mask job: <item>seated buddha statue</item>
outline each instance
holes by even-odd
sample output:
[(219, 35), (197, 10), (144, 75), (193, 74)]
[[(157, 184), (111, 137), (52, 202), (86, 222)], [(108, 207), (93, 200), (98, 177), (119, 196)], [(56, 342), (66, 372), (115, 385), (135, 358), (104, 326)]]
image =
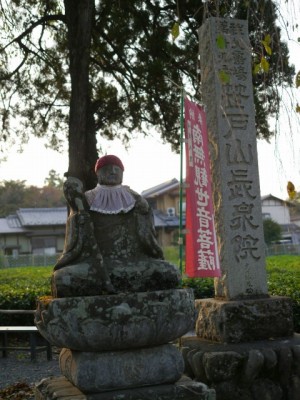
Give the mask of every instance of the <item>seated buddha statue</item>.
[[(75, 178), (68, 178), (65, 187), (65, 196), (71, 210), (68, 220), (66, 238), (64, 251), (54, 268), (52, 280), (52, 290), (55, 297), (84, 296), (106, 293), (171, 289), (177, 287), (180, 281), (180, 274), (176, 267), (163, 259), (163, 252), (157, 241), (152, 210), (145, 199), (127, 186), (122, 184), (124, 168), (122, 161), (116, 155), (105, 155), (97, 160), (95, 167), (98, 183), (94, 189), (82, 193), (82, 186), (77, 182), (76, 188), (71, 190), (70, 180)], [(70, 257), (70, 253), (77, 247), (77, 255)], [(86, 221), (80, 223), (80, 218)], [(81, 289), (76, 291), (76, 286)], [(88, 237), (88, 243), (84, 243)]]

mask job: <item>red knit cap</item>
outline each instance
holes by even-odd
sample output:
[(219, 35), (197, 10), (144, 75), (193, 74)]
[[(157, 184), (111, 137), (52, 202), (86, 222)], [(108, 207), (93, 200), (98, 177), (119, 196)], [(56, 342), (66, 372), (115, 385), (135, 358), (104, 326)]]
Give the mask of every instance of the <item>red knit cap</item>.
[(95, 172), (101, 168), (106, 165), (116, 165), (120, 167), (122, 171), (124, 171), (124, 167), (122, 162), (117, 156), (113, 155), (106, 155), (98, 159), (95, 165)]

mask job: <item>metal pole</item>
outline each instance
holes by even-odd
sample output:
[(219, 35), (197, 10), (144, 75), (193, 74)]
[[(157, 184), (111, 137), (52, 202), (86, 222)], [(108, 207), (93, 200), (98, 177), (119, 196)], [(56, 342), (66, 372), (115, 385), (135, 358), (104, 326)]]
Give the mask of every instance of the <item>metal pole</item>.
[(183, 274), (183, 220), (183, 209), (182, 205), (183, 197), (183, 146), (184, 140), (183, 136), (184, 128), (184, 92), (182, 88), (181, 96), (180, 119), (180, 189), (179, 194), (180, 198), (179, 205), (179, 262), (181, 277)]

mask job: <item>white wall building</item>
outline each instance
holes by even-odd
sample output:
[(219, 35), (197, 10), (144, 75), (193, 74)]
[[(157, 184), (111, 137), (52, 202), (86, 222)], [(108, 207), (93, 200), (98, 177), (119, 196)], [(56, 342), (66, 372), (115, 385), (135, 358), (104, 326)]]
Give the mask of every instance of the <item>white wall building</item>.
[(281, 225), (282, 231), (282, 238), (285, 242), (289, 242), (295, 244), (300, 244), (300, 227), (293, 221), (291, 221), (291, 216), (290, 211), (294, 206), (294, 204), (288, 201), (283, 200), (270, 194), (271, 195), (262, 196), (261, 199), (262, 209), (262, 213), (263, 219), (269, 218)]

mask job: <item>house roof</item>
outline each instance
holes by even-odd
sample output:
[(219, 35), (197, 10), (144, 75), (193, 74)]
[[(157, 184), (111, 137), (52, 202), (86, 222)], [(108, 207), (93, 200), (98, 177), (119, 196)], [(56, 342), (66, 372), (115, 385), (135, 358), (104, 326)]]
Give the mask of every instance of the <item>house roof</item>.
[(289, 206), (290, 206), (294, 207), (295, 205), (295, 204), (287, 200), (284, 200), (275, 196), (271, 194), (269, 194), (267, 195), (261, 196), (261, 201), (263, 202), (265, 200), (272, 199), (282, 202), (280, 203), (284, 203), (288, 205)]
[(30, 227), (30, 226), (65, 225), (67, 220), (67, 207), (58, 207), (56, 208), (20, 208), (16, 214), (20, 221), (21, 225), (25, 227), (25, 226)]
[(280, 224), (280, 225), (282, 229), (282, 233), (291, 232), (298, 232), (300, 231), (300, 227), (297, 225), (293, 223), (289, 224)]
[(178, 187), (179, 185), (179, 181), (175, 178), (173, 178), (173, 179), (160, 184), (148, 189), (143, 191), (141, 194), (143, 197), (147, 198), (151, 198), (156, 197), (165, 193), (169, 191)]
[(29, 232), (29, 227), (44, 226), (65, 226), (67, 219), (67, 207), (60, 207), (58, 208), (20, 208), (14, 215), (10, 215), (5, 218), (0, 218), (0, 234), (5, 234), (24, 233)]
[(16, 216), (11, 215), (5, 218), (0, 218), (0, 234), (6, 234), (23, 233), (28, 231), (22, 227), (20, 223), (20, 222)]

